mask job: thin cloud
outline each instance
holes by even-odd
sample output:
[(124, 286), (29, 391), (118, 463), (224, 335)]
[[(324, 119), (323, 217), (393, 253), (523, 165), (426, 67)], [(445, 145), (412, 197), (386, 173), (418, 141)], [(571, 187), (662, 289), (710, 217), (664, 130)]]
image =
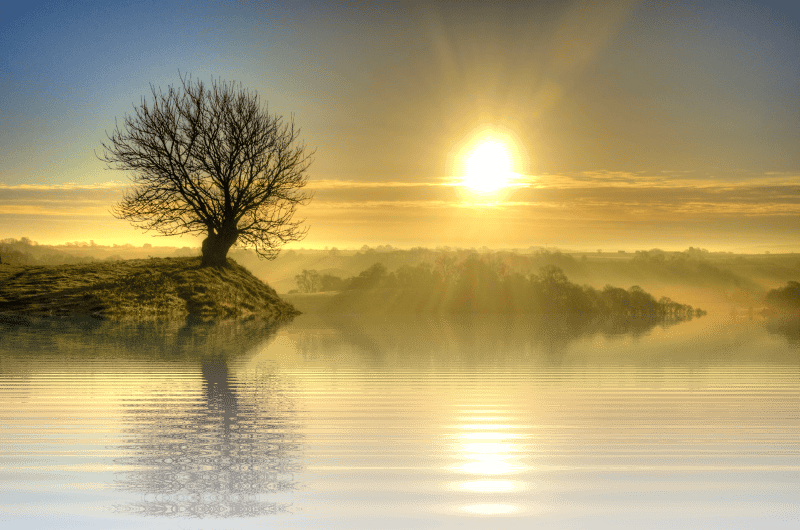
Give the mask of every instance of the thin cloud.
[(671, 177), (667, 175), (651, 175), (639, 173), (619, 172), (583, 172), (575, 175), (553, 175), (547, 174), (536, 176), (530, 175), (520, 176), (520, 181), (537, 188), (577, 188), (581, 189), (603, 187), (652, 189), (657, 188), (680, 189), (713, 189), (724, 190), (761, 187), (800, 186), (800, 175), (786, 174), (768, 174), (755, 176), (742, 180), (726, 180), (711, 178), (701, 178)]
[[(449, 210), (454, 212), (473, 209), (498, 215), (504, 210), (530, 215), (590, 216), (594, 218), (642, 219), (663, 219), (674, 215), (710, 216), (791, 216), (800, 214), (800, 174), (765, 174), (743, 180), (681, 177), (674, 172), (651, 174), (597, 171), (570, 175), (516, 175), (503, 198), (485, 198), (464, 193), (456, 177), (443, 178), (428, 182), (367, 182), (327, 179), (309, 181), (309, 188), (317, 192), (313, 201), (302, 210), (304, 215), (321, 215), (325, 212), (348, 212), (356, 218), (362, 213), (383, 210), (389, 216), (400, 211)], [(110, 181), (96, 184), (40, 184), (0, 185), (0, 214), (54, 216), (65, 215), (110, 216), (109, 211), (127, 182)]]
[(446, 183), (430, 182), (399, 182), (395, 181), (389, 182), (366, 182), (347, 180), (342, 180), (324, 179), (322, 180), (310, 180), (307, 187), (312, 190), (341, 189), (363, 189), (386, 188), (438, 187), (447, 185)]
[(111, 217), (108, 208), (102, 207), (71, 207), (65, 204), (54, 207), (49, 207), (26, 204), (17, 205), (13, 204), (0, 204), (0, 215), (27, 216), (55, 217), (66, 216)]
[(5, 190), (36, 190), (49, 191), (92, 190), (97, 190), (121, 188), (130, 184), (129, 182), (111, 181), (102, 183), (86, 184), (71, 183), (51, 184), (21, 184), (11, 185), (0, 182), (0, 189)]
[(420, 200), (416, 201), (353, 201), (349, 202), (337, 201), (319, 201), (313, 202), (307, 209), (311, 210), (338, 209), (374, 209), (397, 208), (407, 209), (412, 208), (442, 208), (457, 207), (459, 203), (445, 201), (431, 200)]

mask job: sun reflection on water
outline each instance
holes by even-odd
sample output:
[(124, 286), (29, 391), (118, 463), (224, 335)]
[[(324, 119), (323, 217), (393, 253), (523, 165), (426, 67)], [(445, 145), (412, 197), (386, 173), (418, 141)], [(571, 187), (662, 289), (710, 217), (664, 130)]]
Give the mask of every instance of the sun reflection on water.
[(475, 514), (486, 515), (496, 515), (516, 513), (520, 510), (518, 506), (509, 504), (476, 504), (462, 507), (461, 510)]
[(478, 439), (497, 440), (516, 439), (520, 437), (517, 433), (508, 433), (489, 431), (485, 431), (483, 432), (469, 432), (461, 434), (460, 437), (463, 439), (477, 440)]
[(505, 480), (479, 480), (477, 481), (471, 481), (462, 483), (459, 485), (461, 490), (487, 493), (508, 492), (520, 489), (520, 484), (516, 482)]
[(504, 443), (483, 442), (479, 443), (472, 443), (464, 444), (465, 451), (473, 454), (495, 455), (500, 454), (509, 454), (512, 450), (512, 444)]
[[(490, 431), (480, 431), (478, 432), (465, 432), (459, 435), (465, 442), (458, 445), (460, 456), (467, 461), (456, 468), (462, 472), (479, 475), (492, 475), (518, 473), (528, 468), (512, 461), (518, 460), (523, 450), (522, 444), (509, 442), (509, 440), (519, 439), (519, 435), (515, 433)], [(470, 440), (483, 440), (477, 443)]]
[(517, 513), (521, 510), (519, 506), (508, 501), (511, 494), (528, 489), (529, 485), (525, 481), (505, 479), (509, 475), (518, 475), (531, 468), (520, 463), (526, 451), (527, 443), (523, 443), (518, 427), (514, 422), (501, 423), (502, 418), (495, 417), (478, 418), (473, 417), (463, 424), (455, 425), (456, 436), (459, 441), (454, 447), (454, 452), (461, 462), (452, 467), (455, 472), (472, 475), (471, 480), (460, 481), (452, 484), (452, 488), (476, 496), (471, 500), (476, 501), (459, 507), (459, 511), (477, 515), (505, 515)]

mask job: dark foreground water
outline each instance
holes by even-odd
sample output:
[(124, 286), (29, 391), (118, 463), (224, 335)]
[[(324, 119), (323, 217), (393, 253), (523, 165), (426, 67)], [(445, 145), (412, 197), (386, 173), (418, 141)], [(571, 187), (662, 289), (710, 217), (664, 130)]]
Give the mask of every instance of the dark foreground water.
[(319, 320), (307, 315), (282, 328), (270, 331), (255, 323), (163, 325), (86, 322), (0, 326), (0, 526), (4, 528), (151, 528), (220, 529), (257, 528), (748, 528), (797, 528), (800, 523), (800, 362), (797, 333), (754, 320), (712, 315), (677, 326), (581, 332), (555, 322), (534, 324), (523, 318), (361, 319)]

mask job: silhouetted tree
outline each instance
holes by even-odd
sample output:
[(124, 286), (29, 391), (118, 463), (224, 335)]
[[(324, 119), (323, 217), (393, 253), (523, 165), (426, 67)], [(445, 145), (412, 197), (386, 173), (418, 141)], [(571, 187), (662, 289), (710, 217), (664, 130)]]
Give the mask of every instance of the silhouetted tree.
[(349, 289), (368, 289), (376, 287), (387, 277), (388, 270), (384, 264), (377, 262), (360, 273), (358, 277), (353, 277), (349, 285)]
[(339, 291), (343, 290), (346, 286), (345, 280), (340, 277), (335, 276), (328, 274), (326, 274), (321, 276), (321, 284), (320, 291)]
[(134, 187), (113, 210), (114, 216), (131, 221), (134, 226), (166, 235), (201, 233), (208, 235), (202, 245), (202, 265), (225, 265), (228, 251), (236, 243), (253, 248), (260, 257), (274, 259), (283, 244), (304, 238), (303, 222), (293, 220), (297, 205), (306, 203), (312, 196), (300, 190), (306, 185), (311, 156), (298, 138), (300, 132), (292, 120), (285, 122), (281, 116), (271, 115), (260, 104), (258, 96), (233, 83), (213, 80), (210, 87), (182, 76), (180, 87), (169, 86), (165, 93), (151, 85), (153, 102), (142, 101), (131, 116), (125, 115), (122, 130), (118, 125), (103, 144), (104, 152), (101, 158), (110, 168), (133, 172)]
[(314, 293), (319, 291), (321, 287), (321, 278), (317, 270), (306, 270), (304, 269), (301, 274), (295, 276), (295, 280), (298, 287), (299, 292), (304, 293)]

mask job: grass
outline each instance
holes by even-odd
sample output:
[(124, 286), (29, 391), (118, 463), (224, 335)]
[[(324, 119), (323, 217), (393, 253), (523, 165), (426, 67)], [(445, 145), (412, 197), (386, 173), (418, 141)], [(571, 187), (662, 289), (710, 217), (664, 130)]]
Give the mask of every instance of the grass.
[(232, 260), (224, 267), (200, 267), (200, 258), (157, 258), (98, 263), (52, 266), (22, 266), (0, 265), (0, 314), (46, 315), (53, 316), (88, 315), (101, 318), (124, 319), (177, 318), (195, 315), (212, 318), (231, 318), (257, 316), (278, 322), (299, 314), (294, 307), (281, 299), (273, 289)]

